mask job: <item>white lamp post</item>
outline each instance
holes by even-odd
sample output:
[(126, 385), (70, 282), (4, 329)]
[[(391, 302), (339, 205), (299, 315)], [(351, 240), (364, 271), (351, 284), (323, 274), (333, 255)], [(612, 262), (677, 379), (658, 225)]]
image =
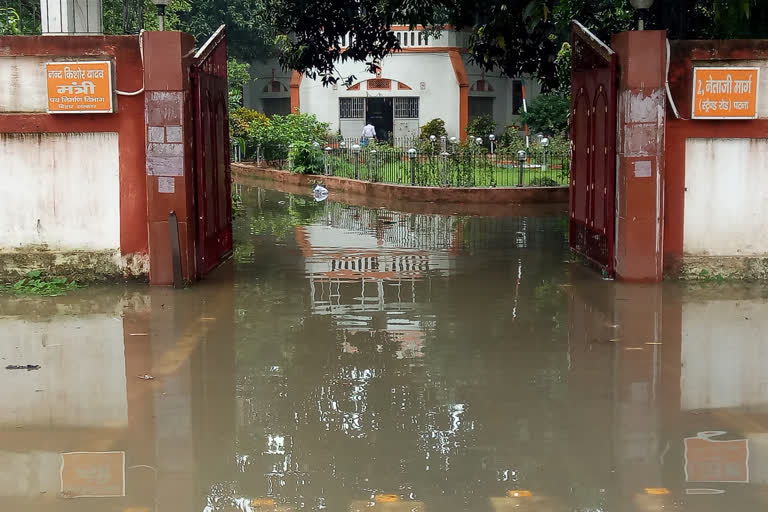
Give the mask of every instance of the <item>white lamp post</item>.
[(353, 152), (355, 157), (354, 162), (354, 175), (355, 179), (359, 179), (359, 170), (360, 156), (360, 152), (361, 146), (357, 144), (353, 144), (351, 148)]
[(631, 5), (640, 12), (639, 13), (638, 30), (644, 30), (644, 19), (648, 9), (654, 4), (654, 0), (630, 0)]
[(157, 10), (159, 30), (161, 31), (165, 31), (165, 10), (168, 0), (152, 0), (152, 3), (156, 6)]
[(410, 159), (410, 165), (411, 185), (415, 185), (415, 169), (417, 152), (415, 148), (411, 148), (407, 151)]

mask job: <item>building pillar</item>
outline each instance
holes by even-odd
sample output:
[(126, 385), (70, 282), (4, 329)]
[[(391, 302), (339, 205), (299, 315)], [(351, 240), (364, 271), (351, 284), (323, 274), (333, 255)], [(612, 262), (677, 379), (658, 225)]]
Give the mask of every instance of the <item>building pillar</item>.
[(103, 34), (102, 0), (40, 0), (41, 12), (41, 27), (43, 35)]
[(302, 81), (303, 75), (297, 71), (293, 71), (290, 80), (290, 93), (291, 113), (300, 113), (300, 85)]
[(190, 57), (194, 44), (192, 35), (179, 32), (144, 32), (144, 68), (145, 96), (146, 158), (149, 248), (150, 258), (150, 283), (154, 285), (169, 285), (173, 283), (173, 273), (169, 227), (169, 215), (171, 211), (175, 212), (178, 220), (180, 251), (182, 263), (182, 275), (185, 280), (193, 279), (195, 272), (194, 161), (194, 137), (193, 112), (189, 74)]
[(616, 274), (619, 279), (630, 281), (658, 281), (662, 280), (664, 160), (664, 140), (666, 109), (666, 33), (662, 31), (633, 31), (616, 34), (612, 38), (612, 47), (618, 55), (620, 79), (617, 110), (617, 190)]
[(468, 114), (469, 82), (465, 67), (461, 55), (458, 50), (449, 50), (449, 56), (456, 78), (459, 89), (459, 110), (458, 114), (459, 126), (459, 137), (461, 141), (465, 141), (467, 137), (466, 129), (468, 124)]

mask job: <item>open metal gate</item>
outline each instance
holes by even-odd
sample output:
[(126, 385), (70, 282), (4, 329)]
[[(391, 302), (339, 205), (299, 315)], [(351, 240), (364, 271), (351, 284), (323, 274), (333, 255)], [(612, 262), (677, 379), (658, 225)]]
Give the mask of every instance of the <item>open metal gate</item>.
[(570, 245), (572, 249), (598, 264), (608, 274), (613, 276), (614, 272), (616, 168), (615, 157), (617, 74), (617, 57), (615, 53), (581, 24), (574, 21), (572, 27), (571, 141), (572, 147), (572, 157), (570, 191)]
[(197, 227), (197, 247), (196, 258), (198, 278), (208, 273), (232, 253), (231, 173), (229, 149), (227, 55), (225, 28), (223, 24), (195, 54), (191, 67), (195, 137), (195, 172)]

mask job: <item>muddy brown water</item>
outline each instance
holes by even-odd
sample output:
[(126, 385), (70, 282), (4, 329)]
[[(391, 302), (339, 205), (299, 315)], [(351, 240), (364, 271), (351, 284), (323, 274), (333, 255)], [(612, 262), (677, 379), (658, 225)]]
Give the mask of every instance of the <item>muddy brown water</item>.
[[(768, 287), (762, 284), (699, 283), (631, 286), (608, 281), (571, 259), (567, 246), (567, 218), (557, 214), (495, 217), (409, 213), (326, 202), (252, 186), (236, 186), (244, 205), (235, 221), (236, 243), (234, 258), (201, 283), (188, 290), (150, 289), (141, 285), (90, 287), (55, 299), (0, 297), (0, 511), (156, 512), (271, 511), (499, 512), (514, 511), (764, 511), (768, 506)], [(7, 364), (40, 364), (36, 371), (4, 370)]]

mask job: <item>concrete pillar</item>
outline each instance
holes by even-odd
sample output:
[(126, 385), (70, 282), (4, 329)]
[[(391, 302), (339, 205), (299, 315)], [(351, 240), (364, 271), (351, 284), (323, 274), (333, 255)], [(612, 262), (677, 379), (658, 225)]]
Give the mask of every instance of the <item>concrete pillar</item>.
[(612, 47), (618, 55), (620, 79), (617, 110), (617, 211), (616, 274), (619, 279), (631, 281), (658, 281), (662, 280), (663, 226), (664, 139), (666, 107), (665, 83), (666, 77), (666, 33), (662, 31), (633, 31), (616, 34), (612, 38)]
[(195, 272), (194, 166), (194, 133), (189, 72), (189, 56), (194, 45), (193, 35), (179, 32), (144, 32), (145, 68), (144, 72), (145, 88), (146, 158), (149, 245), (150, 259), (150, 283), (154, 285), (168, 285), (173, 283), (173, 272), (168, 218), (171, 211), (177, 213), (182, 264), (182, 274), (185, 280), (193, 280)]
[(102, 0), (40, 0), (42, 35), (58, 35), (103, 34)]

